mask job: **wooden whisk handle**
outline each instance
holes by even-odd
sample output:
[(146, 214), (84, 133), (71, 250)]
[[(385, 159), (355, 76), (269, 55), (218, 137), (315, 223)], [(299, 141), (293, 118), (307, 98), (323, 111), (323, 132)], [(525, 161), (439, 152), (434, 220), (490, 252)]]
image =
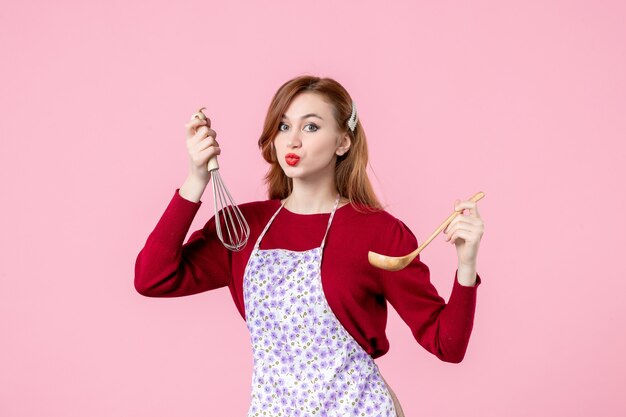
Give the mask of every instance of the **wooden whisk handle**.
[[(208, 171), (211, 171), (219, 169), (219, 163), (218, 165), (217, 154), (209, 159), (207, 166)], [(203, 110), (207, 108), (203, 107), (202, 108), (197, 111), (199, 112), (194, 113), (192, 117), (193, 118), (198, 118), (204, 120), (208, 119), (207, 118), (202, 111)]]

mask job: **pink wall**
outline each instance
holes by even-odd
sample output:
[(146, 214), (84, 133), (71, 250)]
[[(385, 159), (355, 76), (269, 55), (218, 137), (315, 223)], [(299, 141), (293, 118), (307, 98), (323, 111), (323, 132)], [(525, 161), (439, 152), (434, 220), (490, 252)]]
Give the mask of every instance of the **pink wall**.
[[(180, 299), (148, 299), (133, 290), (134, 259), (188, 170), (183, 125), (194, 110), (206, 105), (222, 148), (221, 173), (238, 202), (264, 198), (264, 164), (255, 146), (267, 107), (276, 89), (289, 78), (305, 73), (335, 77), (356, 100), (370, 143), (372, 178), (389, 211), (404, 221), (422, 242), (451, 211), (455, 200), (483, 190), (487, 196), (478, 204), (486, 226), (477, 263), (482, 277), (474, 330), (466, 358), (458, 365), (441, 362), (414, 342), (406, 325), (392, 312), (388, 330), (392, 350), (377, 362), (410, 416), (623, 416), (624, 406), (617, 398), (626, 385), (625, 250), (626, 31), (624, 2), (541, 1), (409, 2), (302, 2), (292, 0), (267, 2), (145, 2), (12, 2), (0, 13), (0, 164), (3, 201), (0, 219), (0, 416), (38, 416), (91, 417), (244, 416), (248, 405), (252, 360), (247, 331), (225, 288)], [(439, 236), (422, 255), (442, 296), (449, 297), (456, 263), (456, 250)], [(191, 228), (199, 229), (214, 212), (209, 192)]]

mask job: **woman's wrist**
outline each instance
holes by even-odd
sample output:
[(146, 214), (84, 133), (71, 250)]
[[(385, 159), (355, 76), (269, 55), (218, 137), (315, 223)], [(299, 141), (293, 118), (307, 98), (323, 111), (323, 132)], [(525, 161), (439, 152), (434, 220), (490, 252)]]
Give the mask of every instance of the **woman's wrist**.
[(476, 282), (476, 263), (465, 264), (459, 262), (457, 272), (457, 279), (459, 283), (464, 286), (474, 286)]
[(190, 174), (186, 179), (182, 186), (180, 187), (179, 192), (180, 196), (188, 200), (196, 203), (199, 202), (208, 184), (208, 181), (205, 181), (192, 174)]

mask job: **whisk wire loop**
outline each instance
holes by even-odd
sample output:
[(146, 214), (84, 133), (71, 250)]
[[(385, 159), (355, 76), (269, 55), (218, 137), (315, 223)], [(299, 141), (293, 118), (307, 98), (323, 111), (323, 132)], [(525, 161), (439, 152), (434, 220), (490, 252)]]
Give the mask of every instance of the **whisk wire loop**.
[[(211, 176), (213, 183), (214, 205), (216, 219), (216, 229), (218, 237), (225, 247), (233, 251), (241, 251), (246, 244), (249, 237), (250, 229), (241, 211), (234, 201), (232, 197), (219, 174), (219, 169), (211, 170)], [(226, 230), (226, 240), (222, 227), (223, 225)]]

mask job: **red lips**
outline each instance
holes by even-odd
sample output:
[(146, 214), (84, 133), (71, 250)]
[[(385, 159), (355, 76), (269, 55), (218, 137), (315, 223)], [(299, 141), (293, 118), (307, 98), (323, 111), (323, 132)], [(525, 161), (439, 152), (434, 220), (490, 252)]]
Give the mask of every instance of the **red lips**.
[(290, 153), (285, 156), (285, 159), (288, 165), (293, 166), (294, 166), (299, 162), (300, 158), (298, 155), (291, 153)]

